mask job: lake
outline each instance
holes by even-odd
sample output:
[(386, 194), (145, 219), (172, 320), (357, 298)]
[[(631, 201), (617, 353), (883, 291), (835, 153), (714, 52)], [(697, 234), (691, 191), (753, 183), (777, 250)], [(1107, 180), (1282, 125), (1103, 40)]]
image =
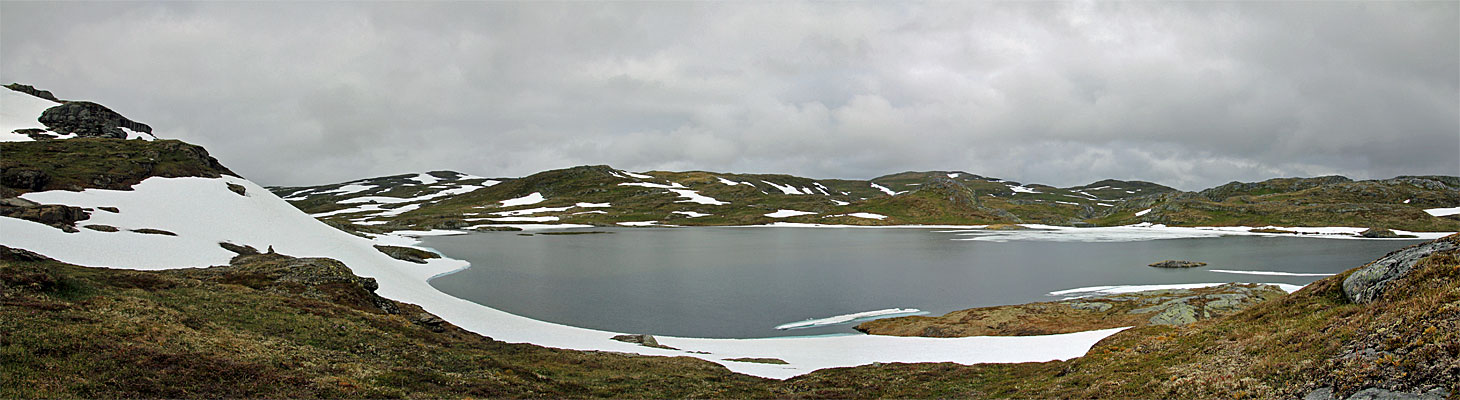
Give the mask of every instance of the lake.
[[(775, 327), (799, 321), (897, 308), (912, 308), (936, 315), (965, 308), (1057, 300), (1050, 292), (1091, 286), (1225, 282), (1258, 282), (1302, 285), (1363, 264), (1418, 240), (1351, 240), (1291, 237), (1228, 236), (1146, 240), (1124, 237), (1072, 240), (1041, 238), (1038, 232), (996, 233), (925, 228), (867, 229), (723, 227), (715, 228), (598, 228), (606, 234), (524, 236), (516, 232), (488, 232), (423, 238), (423, 245), (472, 264), (468, 269), (434, 279), (429, 283), (445, 293), (501, 310), (544, 321), (610, 331), (693, 337), (738, 338), (854, 333), (851, 323), (781, 331)], [(1146, 264), (1167, 259), (1202, 261), (1207, 267), (1181, 270), (1152, 268)], [(1255, 275), (1217, 272), (1213, 270), (1281, 272), (1300, 275)]]

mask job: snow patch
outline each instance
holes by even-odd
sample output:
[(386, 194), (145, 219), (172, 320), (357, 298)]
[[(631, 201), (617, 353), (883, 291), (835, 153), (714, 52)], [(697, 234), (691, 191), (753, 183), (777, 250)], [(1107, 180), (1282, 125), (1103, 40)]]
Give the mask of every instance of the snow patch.
[(794, 195), (811, 194), (809, 193), (803, 193), (798, 189), (793, 186), (789, 185), (782, 186), (771, 182), (762, 180), (762, 182), (767, 184), (781, 191), (785, 194), (790, 195)]
[(890, 196), (895, 196), (904, 192), (896, 192), (886, 187), (879, 185), (875, 183), (870, 183), (869, 181), (870, 186), (883, 192)]
[(658, 221), (632, 221), (628, 222), (618, 222), (617, 224), (622, 226), (639, 227), (654, 226), (658, 224)]
[(778, 211), (770, 213), (764, 214), (764, 216), (774, 218), (782, 218), (798, 216), (805, 215), (813, 215), (817, 213), (813, 212), (799, 211), (795, 210), (779, 209)]
[(1035, 189), (1021, 185), (1008, 185), (1009, 188), (1016, 193), (1028, 193), (1033, 194), (1042, 193)]
[(611, 207), (611, 203), (594, 203), (580, 202), (575, 204), (576, 207), (585, 208), (604, 208)]
[(1151, 212), (1153, 210), (1149, 208), (1136, 212), (1134, 215), (1138, 217), (1143, 216)]
[(634, 178), (645, 179), (655, 179), (655, 177), (648, 175), (644, 174), (640, 174), (626, 171), (620, 171), (623, 173), (629, 176)]
[(498, 212), (490, 213), (499, 216), (518, 216), (527, 215), (544, 212), (561, 212), (573, 208), (573, 206), (566, 206), (564, 207), (543, 207), (528, 209)]
[(846, 214), (849, 216), (860, 218), (882, 220), (888, 217), (884, 215), (878, 214), (873, 213), (859, 212)]
[(544, 196), (539, 192), (535, 192), (522, 197), (500, 201), (502, 207), (506, 207), (537, 204), (545, 200)]
[(673, 211), (670, 213), (677, 214), (685, 215), (691, 218), (695, 218), (707, 216), (711, 216), (712, 214), (701, 213), (693, 211)]
[(426, 185), (431, 185), (437, 183), (439, 179), (431, 175), (424, 173), (418, 175), (409, 179), (420, 183)]
[(1460, 214), (1460, 207), (1454, 207), (1452, 208), (1439, 208), (1427, 209), (1423, 211), (1437, 217), (1453, 215)]

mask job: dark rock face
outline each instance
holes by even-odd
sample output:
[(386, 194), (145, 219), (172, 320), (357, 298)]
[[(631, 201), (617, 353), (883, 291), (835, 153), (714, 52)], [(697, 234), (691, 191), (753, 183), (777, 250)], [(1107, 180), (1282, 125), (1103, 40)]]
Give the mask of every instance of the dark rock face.
[(37, 89), (33, 86), (16, 83), (13, 83), (3, 86), (9, 89), (28, 94), (40, 98), (60, 103), (61, 101), (56, 98), (51, 92)]
[(1420, 260), (1434, 253), (1452, 250), (1460, 247), (1460, 239), (1449, 237), (1408, 247), (1392, 252), (1381, 258), (1354, 272), (1343, 281), (1342, 287), (1348, 300), (1357, 303), (1368, 303), (1380, 298), (1389, 288), (1389, 283), (1402, 277), (1413, 269), (1414, 265)]
[(1189, 268), (1202, 267), (1207, 265), (1206, 263), (1181, 260), (1167, 260), (1150, 264), (1148, 266), (1159, 268)]
[(247, 196), (246, 191), (246, 187), (236, 184), (232, 183), (228, 183), (227, 186), (229, 190), (233, 192), (242, 196)]
[(34, 191), (42, 190), (50, 181), (49, 175), (43, 171), (31, 169), (12, 168), (0, 171), (0, 184), (6, 187)]
[(0, 205), (0, 216), (22, 219), (37, 222), (58, 228), (68, 232), (78, 232), (75, 226), (76, 222), (88, 219), (90, 214), (80, 207), (60, 205), (46, 205), (12, 206), (8, 205)]
[(71, 101), (45, 110), (38, 120), (52, 131), (61, 134), (75, 134), (80, 137), (95, 137), (125, 139), (128, 135), (122, 128), (144, 133), (151, 133), (152, 129), (147, 125), (133, 121), (99, 104), (81, 101)]
[(225, 249), (240, 255), (255, 255), (260, 254), (256, 248), (246, 245), (242, 245), (226, 242), (220, 242), (219, 246)]
[(13, 248), (1, 245), (0, 246), (0, 260), (15, 261), (24, 261), (28, 262), (39, 261), (54, 261), (53, 259), (37, 253), (22, 249)]

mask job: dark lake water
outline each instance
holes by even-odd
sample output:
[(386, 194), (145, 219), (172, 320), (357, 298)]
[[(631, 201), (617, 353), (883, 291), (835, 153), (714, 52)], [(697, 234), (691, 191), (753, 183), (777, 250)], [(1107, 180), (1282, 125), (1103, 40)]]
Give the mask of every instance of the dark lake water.
[[(1388, 252), (1420, 241), (1382, 241), (1240, 236), (1113, 242), (1067, 242), (1015, 240), (999, 242), (951, 240), (967, 237), (934, 229), (706, 228), (661, 229), (604, 229), (612, 234), (522, 236), (510, 231), (424, 238), (424, 245), (472, 264), (469, 269), (432, 280), (432, 285), (448, 294), (519, 315), (562, 324), (613, 331), (696, 337), (743, 338), (856, 332), (847, 324), (782, 331), (773, 327), (790, 322), (892, 308), (917, 308), (935, 315), (971, 307), (1058, 300), (1050, 291), (1093, 286), (1220, 282), (1311, 283), (1322, 276), (1276, 276), (1217, 273), (1213, 269), (1334, 274), (1364, 264)], [(1166, 258), (1209, 262), (1206, 268), (1183, 270), (1156, 269), (1146, 265)]]

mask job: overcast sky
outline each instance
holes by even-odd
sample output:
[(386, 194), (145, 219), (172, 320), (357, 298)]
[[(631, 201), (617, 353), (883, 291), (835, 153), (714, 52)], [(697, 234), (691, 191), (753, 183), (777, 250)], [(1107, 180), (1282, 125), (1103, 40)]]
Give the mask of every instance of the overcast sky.
[(101, 3), (0, 1), (0, 79), (53, 90), (60, 98), (94, 100), (153, 127), (158, 135), (204, 145), (227, 166), (262, 185), (303, 185), (440, 169), (509, 177), (583, 164), (607, 164), (637, 172), (652, 169), (791, 174), (820, 178), (866, 178), (908, 170), (958, 170), (1020, 181), (1070, 186), (1105, 178), (1149, 180), (1193, 191), (1234, 180), (1341, 174), (1356, 178), (1385, 178), (1403, 174), (1460, 174), (1460, 2), (1020, 3), (931, 2), (803, 3), (599, 2)]

